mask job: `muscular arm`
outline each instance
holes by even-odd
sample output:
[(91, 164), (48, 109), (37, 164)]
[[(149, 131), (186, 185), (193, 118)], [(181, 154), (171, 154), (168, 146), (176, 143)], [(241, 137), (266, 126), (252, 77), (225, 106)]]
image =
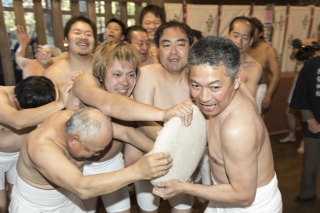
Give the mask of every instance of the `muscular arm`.
[(266, 94), (262, 102), (262, 107), (263, 109), (267, 109), (270, 105), (271, 99), (277, 87), (280, 80), (280, 73), (278, 61), (278, 58), (276, 50), (272, 47), (270, 46), (268, 49), (266, 55), (267, 53), (269, 64), (269, 68), (271, 75), (271, 79), (268, 85)]
[(137, 129), (132, 127), (124, 126), (116, 123), (112, 123), (113, 127), (114, 138), (131, 144), (132, 145), (145, 152), (147, 152), (151, 150), (154, 144), (154, 142)]
[(7, 95), (0, 91), (0, 109), (1, 107), (0, 114), (0, 123), (10, 126), (18, 130), (28, 127), (35, 126), (41, 123), (51, 114), (58, 111), (63, 109), (66, 106), (60, 101), (55, 101), (40, 107), (27, 109), (17, 110), (16, 108), (12, 107), (8, 99)]
[[(176, 180), (158, 184), (159, 188), (164, 187), (164, 190), (154, 190), (154, 193), (162, 197), (166, 198), (167, 195), (175, 195), (179, 193), (185, 193), (204, 198), (205, 199), (223, 203), (231, 203), (240, 206), (249, 206), (254, 200), (257, 187), (258, 175), (258, 155), (257, 146), (258, 137), (256, 133), (258, 129), (252, 130), (252, 125), (243, 125), (243, 119), (239, 119), (238, 121), (233, 120), (226, 123), (222, 124), (221, 128), (222, 130), (220, 139), (222, 146), (222, 152), (223, 164), (226, 174), (227, 182), (214, 185), (202, 185), (183, 182), (179, 182)], [(251, 131), (249, 135), (243, 133)], [(254, 120), (251, 124), (255, 124)]]
[(32, 60), (33, 59), (26, 58), (25, 55), (27, 49), (31, 39), (30, 38), (26, 33), (23, 26), (17, 26), (16, 33), (17, 41), (18, 39), (19, 46), (15, 54), (16, 60), (16, 62), (20, 68), (21, 70), (25, 69), (26, 64), (31, 62)]
[(110, 193), (132, 182), (143, 179), (151, 179), (165, 174), (171, 166), (172, 159), (165, 153), (158, 153), (146, 155), (135, 164), (126, 168), (114, 172), (110, 172), (101, 174), (84, 176), (76, 166), (65, 156), (60, 147), (55, 144), (52, 140), (47, 137), (41, 138), (36, 140), (31, 138), (33, 146), (29, 142), (28, 152), (35, 169), (44, 177), (53, 183), (74, 193), (82, 199), (88, 199), (88, 198)]
[[(153, 78), (152, 74), (150, 70), (143, 70), (142, 68), (140, 75), (133, 93), (134, 99), (140, 102), (150, 105), (154, 106), (154, 97), (155, 89), (154, 84), (155, 82)], [(157, 136), (157, 133), (162, 129), (162, 125), (158, 123), (154, 122), (138, 122), (139, 128), (142, 132), (150, 138), (155, 141)]]
[(255, 64), (254, 62), (250, 68), (249, 67), (248, 74), (249, 74), (248, 79), (246, 83), (246, 84), (252, 92), (254, 96), (255, 97), (256, 97), (257, 89), (258, 89), (258, 85), (262, 75), (262, 67), (259, 63), (255, 62)]
[(96, 78), (92, 75), (88, 74), (82, 74), (75, 79), (74, 84), (72, 89), (75, 96), (79, 98), (85, 104), (99, 109), (106, 115), (123, 120), (131, 121), (146, 120), (162, 120), (164, 116), (164, 111), (158, 108), (148, 105), (140, 103), (129, 98), (128, 97), (110, 93), (102, 89), (98, 85), (100, 84)]

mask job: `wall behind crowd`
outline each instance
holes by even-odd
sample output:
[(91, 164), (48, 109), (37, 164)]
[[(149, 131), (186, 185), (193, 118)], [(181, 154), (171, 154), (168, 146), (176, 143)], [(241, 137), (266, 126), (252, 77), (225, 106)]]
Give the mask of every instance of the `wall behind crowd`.
[[(7, 32), (5, 24), (7, 20), (5, 20), (4, 11), (13, 11), (16, 25), (26, 26), (25, 14), (34, 13), (34, 30), (40, 44), (48, 43), (46, 33), (48, 29), (45, 17), (49, 14), (51, 22), (53, 34), (53, 44), (64, 51), (63, 39), (64, 18), (66, 15), (69, 17), (81, 14), (87, 16), (96, 23), (104, 26), (109, 19), (115, 17), (127, 24), (129, 19), (133, 19), (137, 25), (139, 16), (144, 4), (150, 3), (165, 7), (167, 15), (167, 20), (176, 20), (187, 23), (193, 28), (202, 31), (205, 36), (210, 35), (226, 36), (229, 23), (233, 17), (241, 15), (256, 17), (260, 19), (265, 25), (265, 36), (270, 43), (275, 47), (278, 53), (282, 72), (295, 71), (295, 63), (289, 60), (289, 55), (291, 51), (291, 41), (296, 38), (303, 40), (308, 37), (316, 35), (317, 26), (320, 22), (319, 7), (297, 6), (279, 6), (285, 4), (289, 1), (277, 1), (277, 5), (271, 4), (267, 1), (262, 1), (256, 2), (257, 5), (251, 4), (252, 1), (228, 0), (224, 1), (224, 5), (220, 5), (221, 1), (213, 0), (142, 0), (132, 0), (130, 2), (121, 1), (117, 2), (118, 6), (115, 13), (111, 5), (115, 3), (109, 0), (101, 1), (86, 0), (74, 1), (67, 1), (70, 6), (69, 11), (62, 10), (62, 7), (66, 0), (39, 1), (32, 1), (12, 0), (12, 5), (9, 9), (4, 3), (9, 1), (0, 0), (0, 47), (0, 53), (2, 65), (3, 76), (7, 85), (15, 85), (15, 79), (12, 64), (12, 58), (10, 52), (10, 46), (7, 41)], [(133, 15), (128, 12), (127, 4), (133, 4), (135, 9)], [(27, 8), (23, 5), (28, 1), (32, 3), (32, 8)], [(301, 1), (291, 1), (290, 4), (297, 4), (303, 2)], [(44, 2), (51, 5), (44, 7)], [(100, 10), (102, 4), (104, 10)]]
[(167, 21), (174, 20), (187, 23), (190, 27), (201, 31), (204, 36), (214, 35), (226, 37), (228, 33), (229, 23), (234, 17), (238, 16), (257, 17), (264, 25), (265, 34), (264, 37), (267, 42), (274, 46), (278, 53), (278, 58), (282, 73), (284, 72), (296, 71), (297, 67), (296, 62), (289, 59), (292, 49), (291, 43), (293, 39), (299, 39), (303, 41), (310, 37), (317, 37), (318, 26), (320, 23), (320, 7), (312, 6), (294, 6), (258, 5), (214, 5), (210, 4), (206, 5), (175, 3), (165, 3), (164, 6), (167, 17)]

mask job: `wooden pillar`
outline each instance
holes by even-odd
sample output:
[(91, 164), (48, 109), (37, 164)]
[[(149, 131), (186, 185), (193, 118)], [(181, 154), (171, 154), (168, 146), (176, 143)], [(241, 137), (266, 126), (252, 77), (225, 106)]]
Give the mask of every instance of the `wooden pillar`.
[(19, 25), (24, 27), (24, 28), (26, 27), (25, 22), (24, 13), (24, 9), (22, 3), (23, 3), (22, 0), (14, 0), (13, 3), (13, 7), (15, 15), (16, 21), (16, 25)]
[(46, 31), (45, 24), (43, 8), (41, 2), (41, 0), (33, 0), (34, 6), (34, 17), (36, 21), (36, 31), (38, 42), (38, 43), (42, 45), (47, 43), (46, 35)]
[(11, 52), (9, 43), (8, 36), (5, 25), (4, 16), (4, 10), (3, 5), (1, 0), (0, 1), (0, 47), (1, 45), (0, 52), (1, 60), (5, 84), (8, 86), (15, 85), (15, 78), (12, 61)]
[(164, 7), (164, 3), (163, 5), (164, 1), (165, 0), (150, 0), (150, 3), (154, 5), (156, 5), (162, 8)]
[(115, 18), (114, 17), (112, 13), (112, 8), (111, 4), (113, 3), (109, 2), (105, 2), (105, 25), (111, 18)]
[(87, 4), (88, 18), (95, 23), (97, 22), (96, 19), (95, 3), (95, 1), (88, 1)]
[(72, 17), (77, 16), (79, 16), (80, 15), (79, 2), (78, 0), (71, 0), (70, 4), (71, 14)]
[(52, 0), (51, 3), (52, 12), (51, 10), (52, 16), (53, 31), (54, 37), (54, 42), (55, 46), (63, 50), (65, 49), (63, 45), (64, 38), (63, 29), (62, 13), (61, 8), (61, 0)]
[(140, 16), (142, 9), (142, 3), (138, 2), (136, 2), (135, 5), (135, 17), (136, 25), (140, 25), (139, 18), (140, 20)]
[(126, 27), (127, 25), (128, 16), (127, 11), (127, 2), (121, 2), (119, 3), (120, 5), (120, 19), (125, 25)]

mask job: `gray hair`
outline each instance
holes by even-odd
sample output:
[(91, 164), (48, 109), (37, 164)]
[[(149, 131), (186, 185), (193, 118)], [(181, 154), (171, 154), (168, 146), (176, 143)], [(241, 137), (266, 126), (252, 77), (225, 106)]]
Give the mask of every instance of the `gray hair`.
[(78, 135), (81, 139), (81, 143), (83, 144), (91, 138), (93, 138), (101, 129), (101, 119), (98, 118), (100, 117), (96, 117), (94, 111), (98, 110), (94, 108), (90, 107), (86, 107), (76, 111), (69, 119), (66, 124), (66, 133), (69, 135)]
[(238, 47), (230, 40), (226, 38), (219, 37), (213, 36), (209, 36), (201, 39), (196, 43), (192, 47), (189, 53), (188, 59), (189, 65), (197, 65), (206, 64), (212, 66), (219, 66), (223, 65), (227, 67), (226, 75), (231, 77), (232, 83), (239, 71), (240, 65), (240, 53)]

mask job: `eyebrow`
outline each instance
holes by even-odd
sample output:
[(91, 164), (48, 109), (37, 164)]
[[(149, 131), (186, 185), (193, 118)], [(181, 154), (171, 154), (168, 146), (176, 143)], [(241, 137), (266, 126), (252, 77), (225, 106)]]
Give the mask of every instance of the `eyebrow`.
[[(179, 41), (186, 42), (187, 42), (187, 40), (183, 38), (181, 38), (177, 39), (178, 43)], [(172, 42), (170, 40), (166, 39), (162, 40), (160, 43), (168, 42)]]
[[(218, 80), (215, 80), (211, 82), (206, 85), (216, 84), (214, 83), (219, 83), (222, 81)], [(192, 79), (190, 79), (190, 83), (195, 83), (200, 84), (198, 82)]]

